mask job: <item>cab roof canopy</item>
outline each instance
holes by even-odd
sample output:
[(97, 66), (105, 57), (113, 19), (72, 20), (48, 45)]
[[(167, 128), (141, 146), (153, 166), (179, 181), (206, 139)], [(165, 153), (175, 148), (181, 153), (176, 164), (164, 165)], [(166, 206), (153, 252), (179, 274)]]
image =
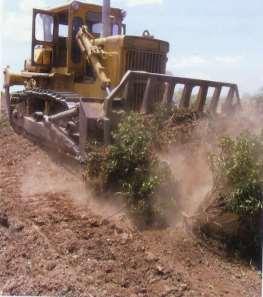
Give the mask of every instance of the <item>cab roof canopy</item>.
[[(66, 4), (62, 5), (51, 8), (50, 8), (47, 10), (54, 13), (58, 13), (67, 10), (71, 8), (74, 9), (74, 7), (78, 7), (78, 5), (80, 9), (82, 9), (86, 7), (89, 8), (93, 7), (94, 8), (101, 9), (102, 6), (97, 4), (89, 3), (86, 1), (70, 1)], [(111, 8), (115, 13), (119, 14), (123, 14), (123, 10), (118, 8)]]

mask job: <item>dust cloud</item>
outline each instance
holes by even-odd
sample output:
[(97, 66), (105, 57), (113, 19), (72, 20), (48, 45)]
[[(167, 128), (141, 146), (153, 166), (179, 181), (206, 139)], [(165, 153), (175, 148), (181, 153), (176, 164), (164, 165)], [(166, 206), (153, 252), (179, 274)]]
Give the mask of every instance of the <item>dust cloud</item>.
[[(173, 225), (181, 224), (185, 217), (193, 217), (197, 214), (198, 210), (212, 189), (213, 185), (213, 181), (211, 172), (209, 168), (208, 155), (215, 149), (219, 137), (227, 135), (237, 136), (242, 132), (247, 130), (253, 133), (260, 133), (262, 129), (263, 114), (259, 113), (247, 103), (239, 114), (212, 119), (204, 119), (197, 124), (192, 132), (190, 141), (185, 144), (177, 144), (165, 152), (159, 154), (160, 159), (168, 163), (177, 182), (179, 188), (176, 199), (177, 214), (172, 218), (168, 217), (168, 221)], [(70, 164), (60, 159), (59, 155), (52, 156), (52, 153), (41, 150), (37, 150), (25, 160), (21, 169), (21, 191), (24, 198), (30, 196), (31, 198), (39, 194), (52, 193), (64, 193), (72, 203), (84, 209), (88, 208), (103, 218), (113, 217), (117, 221), (126, 211), (119, 211), (122, 207), (120, 202), (113, 198), (107, 199), (102, 199), (94, 194), (83, 180), (81, 167)]]
[(56, 194), (64, 194), (68, 200), (72, 205), (85, 211), (85, 209), (89, 210), (105, 219), (118, 213), (119, 217), (123, 214), (119, 211), (121, 207), (118, 201), (111, 199), (107, 201), (103, 198), (99, 197), (93, 193), (93, 192), (84, 180), (81, 166), (77, 164), (74, 160), (66, 159), (62, 155), (56, 154), (53, 152), (47, 152), (44, 150), (37, 150), (27, 158), (23, 163), (20, 176), (21, 192), (22, 199), (38, 199), (39, 195), (55, 194), (52, 196), (56, 197)]
[(213, 119), (205, 119), (199, 122), (193, 130), (190, 141), (185, 144), (181, 144), (170, 147), (167, 152), (159, 154), (160, 159), (168, 163), (177, 182), (178, 186), (178, 192), (175, 197), (176, 201), (177, 215), (171, 218), (169, 215), (168, 221), (173, 225), (181, 225), (185, 218), (192, 218), (198, 215), (201, 206), (211, 192), (213, 187), (213, 181), (212, 174), (209, 167), (209, 154), (216, 149), (219, 138), (223, 136), (231, 136), (236, 137), (242, 133), (248, 131), (254, 134), (260, 134), (263, 128), (263, 115), (250, 104), (244, 104), (241, 111), (237, 113), (226, 117), (224, 116)]

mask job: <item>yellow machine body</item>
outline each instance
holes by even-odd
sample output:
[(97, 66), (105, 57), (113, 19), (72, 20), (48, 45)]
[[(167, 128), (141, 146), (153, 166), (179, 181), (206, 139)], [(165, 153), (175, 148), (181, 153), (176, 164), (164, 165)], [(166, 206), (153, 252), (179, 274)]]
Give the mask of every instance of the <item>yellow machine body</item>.
[[(81, 26), (86, 26), (92, 37), (92, 45), (103, 51), (103, 54), (99, 58), (103, 71), (110, 82), (111, 89), (117, 86), (124, 74), (129, 70), (139, 70), (164, 74), (166, 70), (167, 54), (169, 50), (169, 45), (167, 42), (155, 39), (147, 35), (141, 37), (129, 36), (125, 36), (125, 26), (123, 23), (124, 14), (121, 9), (111, 8), (112, 36), (100, 38), (102, 6), (84, 3), (77, 1), (73, 1), (72, 3), (45, 11), (35, 9), (33, 13), (32, 52), (31, 63), (27, 63), (25, 71), (37, 73), (46, 72), (44, 73), (54, 74), (54, 78), (44, 82), (44, 86), (41, 82), (38, 87), (52, 89), (56, 91), (62, 90), (65, 91), (73, 91), (85, 97), (90, 97), (105, 98), (106, 94), (105, 89), (101, 87), (101, 82), (89, 58), (82, 54), (76, 39), (77, 34)], [(39, 19), (48, 21), (51, 29), (48, 36), (40, 38), (38, 33)]]
[[(108, 37), (102, 37), (102, 7), (98, 5), (83, 3), (79, 1), (74, 1), (69, 4), (48, 10), (33, 9), (32, 36), (32, 50), (31, 59), (25, 62), (24, 70), (19, 73), (13, 73), (8, 66), (4, 71), (5, 105), (11, 124), (16, 131), (23, 131), (37, 139), (53, 145), (73, 155), (80, 160), (85, 160), (87, 142), (94, 138), (107, 144), (111, 142), (111, 132), (117, 125), (124, 114), (131, 111), (147, 114), (152, 112), (156, 104), (164, 104), (169, 107), (175, 104), (180, 108), (192, 110), (197, 113), (207, 112), (216, 115), (223, 88), (228, 88), (228, 93), (224, 103), (221, 108), (221, 112), (231, 114), (240, 108), (240, 100), (237, 84), (172, 76), (166, 74), (167, 55), (169, 51), (169, 43), (155, 38), (146, 30), (142, 36), (126, 36), (126, 27), (123, 21), (125, 14), (122, 10), (115, 8), (107, 9), (104, 5), (103, 15), (106, 19), (103, 32), (110, 31)], [(12, 93), (11, 86), (24, 85), (24, 90)], [(179, 84), (182, 88), (181, 96), (177, 98), (175, 90)], [(198, 92), (193, 103), (192, 92), (198, 86)], [(208, 99), (208, 95), (212, 88), (212, 97)]]

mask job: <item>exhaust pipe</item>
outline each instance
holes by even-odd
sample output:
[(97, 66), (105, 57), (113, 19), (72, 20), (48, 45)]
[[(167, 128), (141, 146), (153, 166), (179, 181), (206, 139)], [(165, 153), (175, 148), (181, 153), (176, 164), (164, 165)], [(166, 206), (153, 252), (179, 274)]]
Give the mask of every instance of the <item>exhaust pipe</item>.
[(111, 21), (110, 17), (111, 13), (110, 6), (110, 0), (103, 0), (102, 15), (102, 37), (107, 37), (112, 35), (111, 32)]

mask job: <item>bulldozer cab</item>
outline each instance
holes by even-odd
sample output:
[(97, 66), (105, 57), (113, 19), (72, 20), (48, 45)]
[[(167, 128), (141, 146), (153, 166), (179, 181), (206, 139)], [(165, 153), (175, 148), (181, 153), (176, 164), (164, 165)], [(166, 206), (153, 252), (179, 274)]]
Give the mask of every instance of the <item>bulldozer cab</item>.
[[(100, 38), (102, 29), (102, 7), (97, 5), (84, 3), (78, 1), (74, 1), (67, 5), (47, 10), (33, 9), (33, 15), (32, 38), (32, 55), (31, 57), (32, 65), (38, 67), (44, 71), (51, 71), (52, 68), (57, 72), (64, 73), (74, 73), (76, 80), (81, 80), (85, 77), (87, 79), (94, 79), (94, 74), (92, 68), (85, 60), (77, 43), (76, 36), (79, 30), (83, 25), (87, 26), (88, 30), (95, 38)], [(111, 34), (116, 35), (125, 34), (125, 25), (122, 23), (123, 19), (123, 10), (113, 8), (111, 11)]]

